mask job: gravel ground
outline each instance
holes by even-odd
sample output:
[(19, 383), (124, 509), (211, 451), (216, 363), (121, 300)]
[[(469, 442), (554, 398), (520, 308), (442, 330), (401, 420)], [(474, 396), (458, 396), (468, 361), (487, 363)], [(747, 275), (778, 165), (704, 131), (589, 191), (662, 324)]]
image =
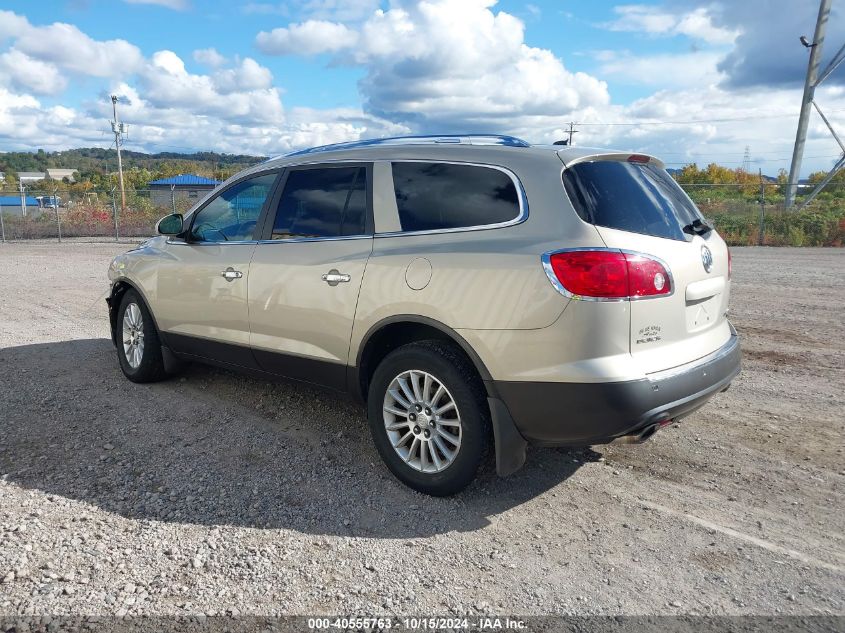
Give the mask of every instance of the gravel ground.
[(0, 244), (0, 483), (0, 615), (65, 614), (478, 614), (844, 614), (845, 543), (843, 537), (843, 432), (845, 251), (830, 249), (734, 249), (733, 321), (743, 337), (744, 371), (732, 388), (692, 416), (640, 446), (597, 446), (591, 450), (533, 449), (524, 470), (505, 480), (488, 473), (459, 497), (435, 500), (412, 492), (391, 478), (372, 447), (362, 412), (339, 397), (300, 386), (264, 382), (193, 365), (180, 380), (139, 386), (122, 378), (109, 337), (104, 298), (106, 263), (127, 245), (87, 243)]

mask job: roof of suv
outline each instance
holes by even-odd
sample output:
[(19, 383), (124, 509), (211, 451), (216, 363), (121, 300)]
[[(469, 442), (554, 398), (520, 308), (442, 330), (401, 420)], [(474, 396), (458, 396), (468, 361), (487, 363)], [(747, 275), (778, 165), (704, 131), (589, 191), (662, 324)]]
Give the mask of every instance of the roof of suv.
[(535, 145), (513, 136), (493, 135), (444, 135), (440, 136), (410, 136), (379, 139), (369, 139), (321, 146), (297, 151), (269, 159), (264, 166), (269, 163), (282, 165), (292, 163), (311, 162), (346, 159), (388, 159), (403, 156), (448, 158), (459, 156), (469, 160), (472, 156), (506, 162), (517, 154), (558, 154), (565, 163), (584, 157), (618, 152), (612, 150), (558, 145)]

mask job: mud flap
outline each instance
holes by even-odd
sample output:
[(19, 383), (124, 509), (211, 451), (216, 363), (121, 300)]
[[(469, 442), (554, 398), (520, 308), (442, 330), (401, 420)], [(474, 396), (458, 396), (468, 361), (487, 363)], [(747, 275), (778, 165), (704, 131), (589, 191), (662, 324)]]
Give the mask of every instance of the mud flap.
[(497, 474), (503, 477), (513, 474), (525, 464), (527, 442), (518, 431), (505, 404), (500, 399), (488, 397), (488, 403), (491, 413), (495, 444)]
[(170, 375), (178, 374), (187, 364), (187, 362), (180, 359), (175, 356), (168, 346), (161, 345), (161, 352), (163, 365), (166, 373)]

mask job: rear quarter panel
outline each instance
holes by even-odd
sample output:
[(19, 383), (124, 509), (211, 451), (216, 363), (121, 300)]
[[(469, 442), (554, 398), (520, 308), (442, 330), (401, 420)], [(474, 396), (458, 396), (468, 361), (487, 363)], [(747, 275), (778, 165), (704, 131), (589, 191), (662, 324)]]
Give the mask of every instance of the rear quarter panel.
[[(553, 324), (563, 312), (569, 300), (554, 289), (543, 270), (541, 256), (543, 252), (573, 245), (602, 245), (595, 228), (580, 221), (565, 199), (560, 177), (561, 163), (553, 152), (521, 154), (513, 151), (508, 161), (484, 160), (483, 156), (473, 157), (465, 162), (503, 166), (513, 172), (522, 184), (527, 202), (527, 218), (519, 224), (499, 228), (425, 234), (375, 235), (373, 253), (368, 261), (357, 309), (350, 358), (356, 358), (363, 337), (382, 320), (401, 314), (426, 316), (455, 330), (539, 330)], [(419, 290), (412, 289), (407, 279), (409, 265), (421, 258), (431, 266), (430, 281)]]

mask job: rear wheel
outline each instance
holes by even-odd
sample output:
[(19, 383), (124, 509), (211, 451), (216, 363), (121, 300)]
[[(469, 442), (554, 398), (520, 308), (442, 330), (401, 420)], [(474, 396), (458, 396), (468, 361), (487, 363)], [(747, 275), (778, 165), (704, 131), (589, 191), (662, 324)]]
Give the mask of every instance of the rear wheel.
[(481, 384), (472, 367), (453, 346), (436, 341), (426, 341), (403, 346), (388, 354), (377, 368), (370, 383), (368, 402), (368, 418), (375, 443), (384, 461), (393, 474), (405, 484), (423, 493), (439, 496), (454, 494), (468, 485), (475, 477), (491, 438), (488, 411)]
[(131, 381), (141, 383), (159, 381), (167, 377), (162, 357), (160, 341), (152, 318), (146, 306), (136, 291), (130, 290), (123, 295), (117, 317), (118, 356), (121, 368), (125, 376)]

